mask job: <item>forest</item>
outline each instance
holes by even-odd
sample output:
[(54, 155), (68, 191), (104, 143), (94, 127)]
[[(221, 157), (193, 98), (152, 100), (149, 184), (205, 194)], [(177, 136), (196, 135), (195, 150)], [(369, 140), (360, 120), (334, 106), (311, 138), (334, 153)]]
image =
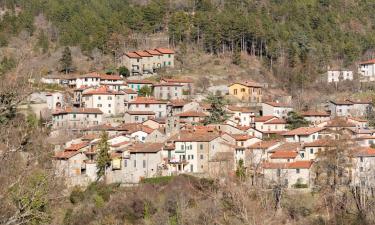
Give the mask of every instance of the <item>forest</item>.
[(83, 1), (67, 0), (5, 0), (0, 3), (7, 10), (0, 23), (0, 45), (5, 46), (9, 37), (16, 34), (22, 30), (26, 30), (32, 34), (35, 29), (33, 23), (34, 17), (40, 14), (45, 15), (55, 28), (49, 31), (49, 39), (62, 45), (79, 45), (87, 53), (96, 48), (110, 54), (120, 49), (123, 42), (131, 41), (130, 37), (134, 34), (146, 35), (161, 32), (167, 32), (170, 38), (170, 43), (175, 46), (184, 43), (199, 48), (208, 53), (217, 54), (228, 52), (242, 51), (260, 57), (270, 68), (277, 63), (290, 68), (299, 67), (307, 68), (313, 63), (315, 71), (323, 68), (332, 61), (341, 61), (343, 66), (348, 66), (367, 53), (371, 54), (375, 42), (373, 29), (375, 2), (368, 0), (295, 0), (291, 1), (273, 0), (199, 0), (177, 1), (157, 0), (143, 1), (121, 0), (87, 0)]

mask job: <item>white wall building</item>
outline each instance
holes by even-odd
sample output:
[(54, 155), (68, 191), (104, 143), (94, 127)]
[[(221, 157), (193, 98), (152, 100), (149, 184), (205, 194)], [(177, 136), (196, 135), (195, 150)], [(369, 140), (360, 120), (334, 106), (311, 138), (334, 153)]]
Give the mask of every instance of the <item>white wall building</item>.
[(327, 82), (330, 83), (336, 83), (342, 81), (349, 80), (353, 80), (353, 71), (345, 70), (328, 70), (327, 73)]
[(262, 110), (263, 116), (275, 116), (279, 118), (286, 118), (288, 113), (288, 112), (293, 111), (293, 108), (290, 106), (289, 105), (277, 102), (265, 102), (267, 103), (262, 103)]

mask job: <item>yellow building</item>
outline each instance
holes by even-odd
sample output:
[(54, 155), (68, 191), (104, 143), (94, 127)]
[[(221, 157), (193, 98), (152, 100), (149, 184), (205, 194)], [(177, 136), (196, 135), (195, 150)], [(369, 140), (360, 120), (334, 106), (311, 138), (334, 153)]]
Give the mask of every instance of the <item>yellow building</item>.
[(246, 81), (244, 82), (236, 82), (229, 85), (229, 95), (233, 96), (239, 99), (244, 101), (248, 101), (254, 103), (261, 103), (262, 101), (262, 85), (252, 81)]

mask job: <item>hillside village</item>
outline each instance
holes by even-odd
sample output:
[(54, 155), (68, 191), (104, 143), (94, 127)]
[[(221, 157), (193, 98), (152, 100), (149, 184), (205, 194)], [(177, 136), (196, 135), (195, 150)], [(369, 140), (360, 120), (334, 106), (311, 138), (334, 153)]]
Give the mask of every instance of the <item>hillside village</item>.
[[(267, 84), (261, 84), (251, 80), (235, 80), (227, 84), (227, 90), (213, 93), (201, 93), (195, 88), (194, 80), (188, 77), (173, 76), (154, 78), (160, 68), (168, 69), (174, 67), (175, 50), (165, 48), (158, 48), (124, 53), (119, 59), (120, 64), (129, 68), (130, 76), (124, 77), (120, 75), (95, 72), (84, 74), (67, 74), (42, 78), (41, 82), (47, 85), (57, 85), (61, 90), (32, 94), (45, 100), (45, 108), (38, 107), (35, 113), (44, 119), (45, 123), (51, 130), (50, 141), (55, 144), (53, 160), (56, 167), (56, 175), (64, 178), (68, 186), (85, 186), (95, 181), (102, 180), (109, 184), (135, 185), (145, 179), (149, 178), (189, 174), (194, 176), (224, 179), (238, 175), (238, 171), (242, 171), (263, 186), (281, 185), (288, 188), (312, 188), (319, 177), (316, 168), (326, 152), (337, 150), (335, 154), (341, 154), (340, 149), (344, 148), (350, 152), (345, 158), (353, 163), (353, 167), (347, 169), (352, 185), (368, 185), (374, 182), (373, 177), (375, 160), (375, 130), (369, 123), (373, 113), (373, 104), (371, 99), (334, 99), (301, 110), (295, 107), (291, 98), (268, 97), (267, 93), (270, 89)], [(360, 63), (359, 70), (364, 79), (371, 80), (375, 75), (372, 70), (375, 64), (374, 60)], [(353, 78), (352, 72), (333, 72), (327, 71), (327, 82), (337, 82)], [(103, 156), (106, 160), (103, 167), (98, 164), (103, 162)], [(101, 175), (97, 172), (103, 168)]]

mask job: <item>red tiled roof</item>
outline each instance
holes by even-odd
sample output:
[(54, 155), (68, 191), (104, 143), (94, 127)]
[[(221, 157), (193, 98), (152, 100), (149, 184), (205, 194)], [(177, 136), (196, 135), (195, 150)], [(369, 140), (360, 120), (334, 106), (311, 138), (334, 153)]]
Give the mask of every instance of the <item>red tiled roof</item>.
[(145, 50), (146, 52), (152, 55), (161, 55), (163, 54), (155, 50), (150, 49), (152, 50)]
[(332, 143), (332, 140), (324, 139), (320, 139), (316, 140), (312, 142), (308, 143), (304, 143), (304, 147), (329, 147), (334, 146), (334, 143)]
[(132, 115), (155, 115), (155, 112), (151, 111), (128, 111), (124, 113), (126, 113)]
[(134, 84), (152, 84), (155, 82), (148, 80), (144, 79), (146, 80), (126, 80), (127, 83)]
[(299, 143), (288, 142), (281, 144), (281, 145), (274, 149), (272, 149), (272, 152), (283, 151), (294, 151), (298, 152), (301, 147), (301, 144)]
[(375, 59), (370, 59), (372, 60), (363, 61), (359, 63), (360, 65), (371, 64), (375, 64)]
[(80, 143), (76, 144), (72, 144), (68, 147), (64, 149), (66, 150), (71, 151), (76, 151), (81, 149), (89, 145), (89, 143), (87, 142), (82, 142)]
[(283, 151), (279, 150), (281, 151), (277, 151), (273, 153), (270, 157), (270, 158), (275, 159), (293, 159), (299, 154), (295, 151)]
[(274, 107), (287, 107), (291, 108), (291, 106), (284, 103), (276, 102), (266, 102), (263, 104), (267, 104)]
[(268, 141), (264, 141), (258, 142), (248, 147), (251, 149), (266, 149), (276, 145), (279, 143), (277, 140), (272, 140)]
[(219, 137), (221, 137), (217, 134), (212, 132), (180, 132), (180, 134), (176, 135), (175, 143), (176, 142), (209, 142)]
[(187, 112), (183, 112), (176, 115), (176, 116), (183, 117), (206, 117), (207, 115), (205, 113), (196, 111), (185, 111)]
[(245, 81), (241, 82), (235, 82), (228, 86), (231, 86), (235, 84), (239, 84), (247, 87), (256, 87), (261, 88), (262, 86), (262, 85), (253, 81)]
[(375, 155), (375, 149), (370, 147), (364, 147), (357, 149), (355, 153), (353, 154), (357, 157), (362, 157), (360, 156), (369, 157), (374, 157)]
[(171, 83), (167, 82), (169, 83), (158, 83), (152, 85), (154, 86), (184, 86), (181, 84), (175, 83)]
[(287, 122), (283, 119), (277, 118), (273, 118), (275, 119), (272, 119), (268, 121), (264, 122), (264, 124), (286, 124)]
[(183, 107), (184, 105), (190, 103), (183, 100), (170, 100), (169, 103), (169, 105), (172, 105), (174, 107)]
[(120, 131), (124, 131), (125, 133), (130, 134), (135, 132), (142, 131), (149, 134), (153, 132), (155, 130), (145, 125), (137, 123), (125, 123), (116, 127), (116, 130)]
[(301, 128), (297, 128), (284, 133), (283, 135), (285, 136), (298, 135), (310, 135), (317, 132), (324, 130), (326, 128), (318, 127), (299, 127)]
[(97, 72), (93, 72), (89, 73), (80, 75), (78, 75), (78, 77), (83, 78), (100, 78), (102, 74), (101, 74)]
[(145, 51), (135, 51), (136, 54), (142, 57), (151, 57), (153, 56), (149, 53)]
[(237, 141), (245, 141), (253, 138), (255, 137), (245, 134), (228, 134), (235, 139)]
[(141, 58), (141, 56), (140, 56), (134, 52), (128, 52), (124, 54), (130, 58)]
[(53, 114), (53, 115), (66, 114), (72, 113), (81, 114), (103, 114), (103, 113), (100, 109), (96, 108), (77, 108), (67, 107), (64, 109), (57, 109)]
[(330, 115), (330, 114), (326, 112), (314, 111), (303, 111), (305, 112), (301, 112), (301, 115), (306, 117), (309, 116), (320, 116), (329, 117)]
[(122, 141), (124, 142), (120, 142), (115, 144), (111, 144), (111, 147), (119, 147), (130, 143), (130, 141)]
[(347, 119), (350, 120), (348, 119), (353, 120), (357, 122), (368, 122), (368, 120), (362, 118), (350, 117)]
[(124, 80), (118, 75), (113, 75), (101, 74), (100, 77), (101, 80)]
[(127, 94), (138, 94), (135, 90), (131, 89), (130, 89), (126, 88), (128, 89), (123, 89), (122, 91)]
[(164, 146), (164, 143), (136, 143), (128, 147), (130, 153), (156, 153), (162, 150)]
[(63, 151), (59, 152), (56, 152), (54, 156), (54, 158), (59, 159), (68, 159), (80, 153), (79, 151)]
[(155, 50), (163, 54), (174, 54), (174, 51), (170, 49), (164, 48), (156, 48)]
[(109, 86), (101, 86), (95, 89), (92, 89), (82, 93), (84, 94), (82, 95), (122, 95), (125, 93), (121, 92), (112, 90), (107, 87)]
[(255, 117), (255, 122), (265, 122), (270, 120), (274, 118), (278, 118), (274, 116), (262, 116), (260, 117)]
[(160, 101), (155, 99), (156, 98), (148, 97), (137, 97), (136, 99), (128, 103), (131, 104), (167, 104), (167, 102)]

